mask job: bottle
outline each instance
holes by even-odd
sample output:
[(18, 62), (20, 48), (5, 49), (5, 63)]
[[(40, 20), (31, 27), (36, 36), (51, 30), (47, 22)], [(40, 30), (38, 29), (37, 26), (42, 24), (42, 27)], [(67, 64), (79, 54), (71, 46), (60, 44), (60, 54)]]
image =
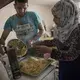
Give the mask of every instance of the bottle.
[(17, 79), (20, 78), (21, 75), (19, 66), (16, 54), (16, 50), (13, 48), (9, 48), (7, 51), (7, 53), (10, 65), (13, 77), (13, 79)]

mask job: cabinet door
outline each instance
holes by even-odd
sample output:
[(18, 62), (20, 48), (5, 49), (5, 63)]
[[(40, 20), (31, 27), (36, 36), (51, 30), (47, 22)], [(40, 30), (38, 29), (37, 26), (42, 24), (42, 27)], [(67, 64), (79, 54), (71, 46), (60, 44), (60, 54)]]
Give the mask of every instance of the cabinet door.
[(41, 80), (59, 80), (58, 76), (59, 74), (57, 73), (59, 73), (58, 69), (56, 69), (52, 70), (44, 79)]
[(54, 80), (54, 70), (53, 70), (43, 79), (41, 80)]
[(54, 74), (54, 80), (59, 80), (59, 70), (57, 69), (55, 69)]

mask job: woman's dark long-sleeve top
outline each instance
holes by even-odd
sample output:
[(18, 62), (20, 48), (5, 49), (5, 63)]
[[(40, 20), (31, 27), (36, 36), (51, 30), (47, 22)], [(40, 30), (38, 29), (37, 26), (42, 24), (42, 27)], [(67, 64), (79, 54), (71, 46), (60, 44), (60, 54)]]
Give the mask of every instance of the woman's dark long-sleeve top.
[(76, 59), (80, 54), (80, 24), (78, 27), (74, 29), (68, 39), (63, 43), (62, 44), (59, 40), (55, 39), (52, 39), (54, 40), (48, 41), (49, 40), (44, 41), (44, 44), (48, 46), (54, 46), (54, 44), (57, 48), (58, 49), (53, 49), (51, 55), (52, 58), (59, 60), (64, 60), (68, 61), (69, 59), (71, 61)]

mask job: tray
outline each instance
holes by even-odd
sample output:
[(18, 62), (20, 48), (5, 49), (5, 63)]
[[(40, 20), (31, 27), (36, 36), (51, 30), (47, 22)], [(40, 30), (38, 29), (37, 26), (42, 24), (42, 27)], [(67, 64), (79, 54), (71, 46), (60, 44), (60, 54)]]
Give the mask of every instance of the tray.
[(45, 60), (44, 58), (35, 57), (31, 57), (31, 56), (27, 59), (23, 60), (19, 63), (20, 67), (20, 71), (25, 74), (32, 76), (37, 76), (41, 74), (52, 62), (52, 60), (47, 60), (49, 59)]

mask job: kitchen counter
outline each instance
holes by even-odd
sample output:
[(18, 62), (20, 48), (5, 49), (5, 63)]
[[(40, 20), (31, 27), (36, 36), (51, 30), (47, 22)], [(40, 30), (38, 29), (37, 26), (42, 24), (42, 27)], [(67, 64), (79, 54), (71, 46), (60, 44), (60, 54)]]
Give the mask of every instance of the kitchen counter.
[(41, 74), (35, 77), (36, 76), (30, 76), (26, 74), (24, 76), (24, 74), (18, 79), (16, 80), (54, 80), (54, 76), (55, 72), (54, 73), (55, 69), (55, 65), (54, 65), (55, 64), (57, 63), (54, 63), (53, 65), (49, 65)]
[(23, 75), (18, 79), (16, 80), (54, 80), (54, 66), (50, 66), (38, 76), (37, 77), (33, 77), (28, 75)]
[[(22, 74), (20, 78), (15, 80), (57, 80), (59, 79), (55, 79), (55, 66), (54, 65), (50, 65), (49, 67), (48, 65), (48, 68), (44, 70), (41, 74), (36, 77), (27, 75), (26, 74)], [(7, 63), (6, 67), (7, 69), (8, 75), (9, 75), (11, 80), (13, 80), (11, 74), (10, 75), (11, 72), (9, 66), (8, 60), (7, 59), (9, 58), (5, 57), (4, 59)]]

